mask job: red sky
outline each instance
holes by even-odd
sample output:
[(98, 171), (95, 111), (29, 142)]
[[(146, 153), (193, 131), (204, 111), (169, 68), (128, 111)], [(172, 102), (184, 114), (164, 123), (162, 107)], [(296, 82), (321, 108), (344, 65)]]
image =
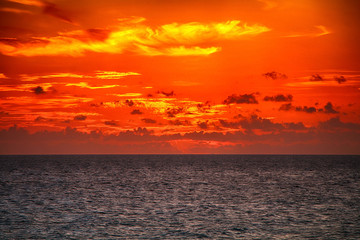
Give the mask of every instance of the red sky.
[(31, 0), (0, 0), (0, 154), (145, 153), (197, 153), (360, 154), (360, 24), (360, 1), (322, 0), (251, 0), (247, 1), (229, 0), (184, 0), (154, 1), (136, 0), (131, 1), (119, 0), (96, 1), (92, 0), (55, 0), (51, 1)]

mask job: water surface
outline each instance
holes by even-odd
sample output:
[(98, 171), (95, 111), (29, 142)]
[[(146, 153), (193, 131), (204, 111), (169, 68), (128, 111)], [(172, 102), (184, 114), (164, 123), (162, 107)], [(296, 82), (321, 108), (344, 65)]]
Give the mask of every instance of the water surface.
[(360, 239), (360, 156), (337, 156), (211, 155), (65, 155), (63, 156), (0, 156), (0, 239), (194, 239), (199, 238), (222, 239)]

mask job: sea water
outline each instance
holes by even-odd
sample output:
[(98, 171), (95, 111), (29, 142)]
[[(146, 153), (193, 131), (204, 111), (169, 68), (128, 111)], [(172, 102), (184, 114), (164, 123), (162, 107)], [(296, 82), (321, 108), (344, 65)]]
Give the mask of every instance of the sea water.
[(59, 156), (0, 156), (0, 239), (195, 239), (199, 238), (220, 239), (360, 239), (360, 157), (355, 156), (223, 155), (63, 155)]

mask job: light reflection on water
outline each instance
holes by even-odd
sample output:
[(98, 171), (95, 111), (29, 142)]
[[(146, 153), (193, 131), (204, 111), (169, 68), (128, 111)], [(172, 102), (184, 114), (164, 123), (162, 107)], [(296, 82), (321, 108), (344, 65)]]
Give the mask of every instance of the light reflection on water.
[(27, 239), (31, 238), (62, 239), (140, 239), (192, 239), (196, 238), (229, 239), (305, 239), (360, 239), (360, 160), (359, 156), (292, 156), (190, 155), (79, 155), (75, 156), (0, 156), (0, 183), (0, 239)]

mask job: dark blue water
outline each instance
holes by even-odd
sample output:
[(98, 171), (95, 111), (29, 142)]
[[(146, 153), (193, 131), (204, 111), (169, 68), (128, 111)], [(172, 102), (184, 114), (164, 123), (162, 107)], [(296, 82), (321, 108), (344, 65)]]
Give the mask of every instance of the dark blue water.
[(194, 239), (199, 238), (222, 239), (360, 239), (360, 156), (266, 156), (216, 155), (95, 155), (89, 156), (0, 156), (0, 239)]

